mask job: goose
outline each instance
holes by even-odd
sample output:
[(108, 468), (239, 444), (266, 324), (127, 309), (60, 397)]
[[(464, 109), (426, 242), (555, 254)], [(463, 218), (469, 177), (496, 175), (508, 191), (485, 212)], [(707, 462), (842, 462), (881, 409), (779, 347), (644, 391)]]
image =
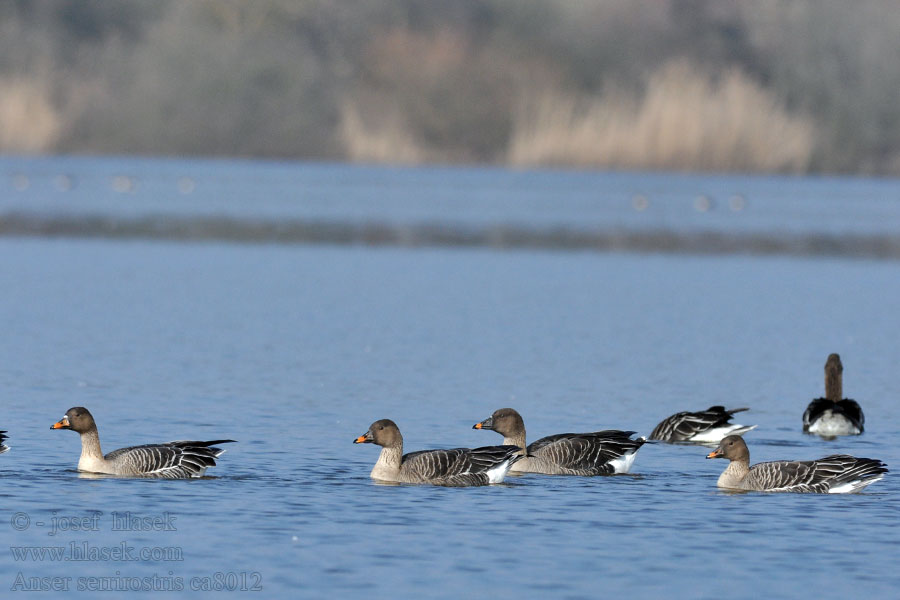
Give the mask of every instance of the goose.
[(824, 437), (832, 437), (840, 435), (857, 435), (864, 432), (864, 416), (860, 405), (854, 400), (842, 397), (842, 364), (838, 354), (834, 353), (829, 355), (825, 364), (825, 397), (812, 400), (803, 415), (803, 432), (817, 434)]
[(734, 414), (740, 412), (748, 410), (747, 408), (726, 409), (722, 406), (711, 406), (708, 410), (696, 412), (680, 412), (670, 416), (659, 423), (650, 434), (649, 439), (670, 442), (686, 442), (717, 443), (724, 437), (731, 434), (738, 435), (754, 429), (757, 425), (747, 426), (729, 423)]
[(813, 461), (779, 461), (759, 463), (751, 467), (749, 449), (741, 436), (731, 435), (724, 438), (716, 449), (708, 454), (706, 458), (726, 458), (731, 462), (716, 482), (719, 488), (759, 491), (815, 493), (847, 493), (856, 492), (881, 479), (888, 470), (882, 461), (868, 458), (858, 458), (848, 455), (832, 455)]
[(403, 454), (403, 438), (396, 424), (391, 419), (383, 419), (374, 422), (365, 433), (354, 439), (354, 443), (373, 443), (383, 447), (370, 476), (374, 479), (391, 482), (412, 483), (424, 483), (446, 486), (477, 486), (502, 482), (511, 465), (519, 459), (519, 448), (515, 446), (490, 446), (471, 449), (465, 448), (427, 450)]
[(4, 430), (5, 431), (0, 431), (0, 454), (4, 453), (9, 451), (9, 446), (2, 443), (9, 437), (4, 434), (8, 433)]
[(607, 430), (587, 433), (564, 433), (541, 438), (526, 447), (526, 433), (522, 416), (513, 408), (502, 408), (497, 410), (488, 418), (474, 425), (474, 429), (494, 430), (504, 436), (504, 445), (515, 445), (526, 455), (511, 467), (511, 472), (523, 472), (560, 475), (572, 475), (589, 476), (628, 473), (638, 450), (645, 443), (645, 438), (631, 439), (632, 431)]
[(73, 407), (68, 410), (61, 420), (52, 425), (50, 429), (70, 429), (79, 433), (83, 449), (77, 466), (79, 471), (114, 475), (176, 479), (203, 476), (207, 468), (217, 465), (215, 459), (226, 451), (214, 444), (231, 443), (235, 440), (191, 441), (177, 441), (128, 447), (116, 450), (104, 456), (101, 450), (97, 426), (91, 413), (85, 407)]

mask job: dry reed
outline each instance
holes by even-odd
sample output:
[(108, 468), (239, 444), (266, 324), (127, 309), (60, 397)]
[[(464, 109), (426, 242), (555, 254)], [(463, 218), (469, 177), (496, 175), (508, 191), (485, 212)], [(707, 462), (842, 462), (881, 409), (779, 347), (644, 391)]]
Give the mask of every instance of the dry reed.
[(642, 98), (613, 89), (599, 97), (582, 98), (557, 92), (542, 93), (523, 100), (516, 113), (507, 161), (515, 166), (568, 165), (604, 168), (802, 172), (808, 168), (814, 145), (814, 130), (811, 118), (790, 114), (774, 96), (737, 69), (728, 69), (713, 79), (685, 61), (673, 61), (649, 76)]
[(0, 153), (38, 153), (52, 150), (61, 135), (63, 121), (48, 99), (49, 95), (44, 86), (29, 79), (15, 77), (0, 79)]
[(373, 116), (364, 116), (357, 102), (351, 99), (345, 99), (341, 105), (338, 135), (347, 159), (354, 162), (412, 164), (424, 163), (426, 152), (414, 138), (408, 126), (399, 110), (389, 108)]

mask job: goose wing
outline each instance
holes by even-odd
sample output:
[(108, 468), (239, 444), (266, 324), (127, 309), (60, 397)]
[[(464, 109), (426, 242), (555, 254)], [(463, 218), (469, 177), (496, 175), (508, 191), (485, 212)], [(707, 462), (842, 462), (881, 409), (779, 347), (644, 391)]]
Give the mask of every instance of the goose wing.
[(716, 428), (728, 426), (731, 418), (735, 413), (748, 410), (747, 408), (727, 409), (723, 406), (711, 406), (708, 410), (693, 412), (686, 411), (677, 413), (661, 421), (654, 429), (649, 436), (651, 440), (672, 441), (686, 441), (698, 434)]
[(149, 444), (124, 448), (111, 452), (105, 456), (106, 460), (114, 463), (116, 469), (125, 474), (164, 478), (185, 478), (201, 476), (207, 468), (216, 465), (215, 459), (226, 451), (214, 445), (235, 442), (232, 440), (196, 441), (181, 440), (158, 444)]
[(615, 469), (610, 463), (629, 453), (633, 453), (644, 443), (644, 439), (633, 440), (629, 437), (636, 432), (630, 431), (606, 430), (589, 433), (568, 433), (558, 434), (539, 439), (527, 447), (527, 455), (544, 459), (564, 469), (568, 469), (581, 474), (612, 474)]
[(828, 493), (855, 492), (878, 480), (882, 479), (884, 473), (888, 472), (887, 465), (878, 459), (860, 458), (848, 455), (831, 455), (815, 461), (818, 470), (824, 474), (823, 478), (828, 482)]
[(0, 454), (7, 452), (9, 449), (9, 447), (2, 443), (9, 437), (5, 434), (8, 432), (4, 431), (0, 431)]
[(511, 464), (520, 458), (521, 448), (511, 445), (481, 447), (472, 449), (462, 448), (418, 451), (404, 455), (401, 464), (401, 469), (418, 480), (449, 485), (480, 485), (495, 482), (496, 477), (492, 478), (492, 472), (496, 469), (502, 471), (498, 481), (502, 481), (502, 477)]
[(748, 477), (753, 489), (769, 491), (781, 491), (819, 493), (825, 493), (839, 491), (855, 491), (879, 479), (888, 470), (881, 461), (844, 455), (832, 455), (813, 461), (779, 461), (760, 463), (751, 467)]
[(751, 467), (748, 476), (748, 482), (753, 489), (771, 491), (814, 492), (823, 492), (827, 490), (827, 485), (824, 481), (824, 472), (818, 472), (815, 461), (771, 461), (757, 464)]

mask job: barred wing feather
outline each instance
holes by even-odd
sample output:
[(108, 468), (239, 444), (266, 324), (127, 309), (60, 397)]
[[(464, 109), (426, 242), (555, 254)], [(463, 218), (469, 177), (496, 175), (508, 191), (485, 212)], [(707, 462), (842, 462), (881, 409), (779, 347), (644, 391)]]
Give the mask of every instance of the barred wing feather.
[(519, 459), (520, 448), (509, 445), (499, 445), (471, 449), (462, 448), (418, 451), (404, 455), (401, 464), (401, 469), (410, 479), (453, 486), (482, 485), (489, 483), (501, 481), (509, 466)]
[(630, 431), (606, 430), (589, 433), (568, 433), (558, 434), (539, 439), (527, 447), (528, 456), (550, 463), (567, 473), (581, 475), (601, 475), (616, 473), (616, 467), (613, 463), (628, 454), (636, 452), (644, 442), (643, 438), (634, 440), (629, 437), (636, 432)]
[(859, 458), (847, 455), (831, 455), (814, 461), (777, 461), (760, 463), (751, 467), (748, 478), (751, 489), (815, 493), (832, 493), (856, 491), (882, 478), (887, 469), (882, 461), (866, 458)]
[(115, 463), (120, 472), (159, 478), (185, 478), (202, 476), (207, 468), (217, 465), (215, 459), (226, 451), (214, 445), (219, 444), (230, 443), (235, 440), (196, 441), (180, 440), (161, 444), (150, 444), (119, 449), (106, 455), (104, 459)]
[[(743, 426), (731, 426), (730, 420), (735, 413), (748, 410), (747, 408), (727, 409), (723, 406), (713, 406), (704, 411), (690, 412), (686, 411), (677, 413), (665, 419), (656, 426), (649, 436), (650, 440), (673, 441), (687, 441), (694, 437), (708, 431), (721, 428), (730, 429), (729, 433), (736, 433), (750, 429)], [(727, 434), (723, 430), (723, 436)]]

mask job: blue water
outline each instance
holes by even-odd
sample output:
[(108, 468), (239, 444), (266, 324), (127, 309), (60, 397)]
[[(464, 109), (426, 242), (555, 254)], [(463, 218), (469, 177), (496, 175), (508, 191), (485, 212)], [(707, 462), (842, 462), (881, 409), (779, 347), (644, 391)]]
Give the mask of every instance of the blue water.
[[(350, 597), (482, 598), (631, 596), (636, 597), (893, 596), (898, 588), (900, 429), (898, 366), (900, 262), (826, 257), (664, 254), (207, 242), (6, 235), (0, 239), (0, 380), (11, 452), (0, 456), (1, 527), (6, 533), (0, 560), (0, 590), (37, 576), (68, 590), (63, 597), (96, 597), (90, 586), (148, 586), (218, 597), (218, 588), (253, 597)], [(637, 223), (669, 213), (673, 229), (889, 232), (897, 217), (900, 183), (888, 180), (779, 180), (722, 177), (447, 170), (386, 170), (307, 165), (86, 159), (1, 160), (0, 213), (85, 211), (115, 219), (127, 214), (232, 211), (241, 218), (326, 214), (332, 219), (428, 220), (435, 222), (517, 220), (527, 225)], [(378, 448), (350, 443), (377, 418), (398, 422), (408, 450), (498, 443), (499, 435), (470, 428), (502, 405), (522, 412), (530, 439), (564, 431), (622, 428), (645, 434), (672, 412), (714, 404), (751, 407), (735, 420), (759, 427), (747, 435), (753, 461), (815, 458), (840, 451), (883, 459), (895, 471), (859, 495), (727, 494), (715, 489), (724, 461), (705, 460), (709, 448), (646, 444), (628, 476), (597, 478), (520, 476), (498, 486), (459, 489), (375, 485), (368, 476)], [(49, 430), (69, 406), (88, 406), (98, 421), (104, 452), (130, 444), (179, 439), (237, 438), (203, 481), (88, 479), (75, 471), (80, 446), (73, 432)], [(865, 435), (827, 442), (801, 433), (801, 414), (810, 399), (823, 394), (823, 362), (832, 351), (843, 357), (845, 394), (860, 401), (868, 418)], [(83, 561), (21, 555), (26, 547), (107, 550)], [(139, 184), (119, 193), (109, 182), (123, 172)], [(696, 211), (694, 198), (703, 194), (719, 199), (711, 212)], [(157, 529), (119, 526), (125, 513)], [(732, 192), (747, 198), (741, 212), (727, 208)], [(636, 193), (651, 199), (646, 212), (632, 208)], [(67, 173), (75, 186), (58, 186), (58, 173)], [(181, 177), (191, 177), (194, 189), (178, 191)], [(589, 203), (587, 189), (609, 202)]]

